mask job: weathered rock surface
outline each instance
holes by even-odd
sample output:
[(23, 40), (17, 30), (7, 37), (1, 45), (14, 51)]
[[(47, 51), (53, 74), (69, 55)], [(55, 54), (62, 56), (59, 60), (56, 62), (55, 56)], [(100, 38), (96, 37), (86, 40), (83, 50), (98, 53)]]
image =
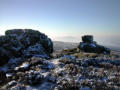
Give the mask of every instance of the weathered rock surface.
[(13, 30), (9, 30), (5, 32), (5, 36), (0, 36), (0, 54), (1, 52), (0, 57), (0, 66), (5, 65), (3, 64), (7, 63), (10, 58), (21, 57), (21, 56), (28, 57), (37, 56), (45, 58), (50, 56), (48, 55), (53, 52), (53, 44), (50, 38), (49, 38), (44, 34), (38, 31), (30, 29), (15, 29)]
[(78, 49), (79, 47), (82, 51), (86, 52), (95, 53), (99, 53), (110, 54), (111, 49), (110, 51), (110, 49), (105, 47), (101, 45), (99, 45), (94, 41), (93, 40), (93, 36), (89, 35), (86, 35), (82, 37), (82, 41), (84, 42), (80, 42), (79, 46), (78, 44)]

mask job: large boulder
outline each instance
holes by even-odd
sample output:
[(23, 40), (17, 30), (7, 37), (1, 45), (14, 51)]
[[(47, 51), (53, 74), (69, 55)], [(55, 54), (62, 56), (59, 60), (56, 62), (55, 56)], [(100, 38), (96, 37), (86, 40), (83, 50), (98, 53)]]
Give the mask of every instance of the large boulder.
[(45, 56), (43, 57), (48, 57), (51, 52), (52, 54), (53, 50), (53, 44), (50, 38), (46, 37), (48, 36), (36, 30), (28, 29), (14, 29), (12, 30), (8, 30), (6, 31), (4, 36), (0, 36), (0, 54), (1, 52), (0, 59), (0, 66), (1, 66), (8, 62), (10, 58), (25, 56), (30, 57), (37, 55), (41, 56), (41, 57)]
[(92, 43), (93, 41), (93, 36), (91, 35), (84, 35), (86, 36), (82, 36), (82, 41), (85, 42)]
[(94, 41), (93, 40), (93, 36), (91, 35), (86, 35), (82, 37), (82, 41), (84, 42), (80, 42), (80, 43), (78, 47), (80, 49), (85, 52), (93, 53), (97, 53), (110, 54), (111, 49), (110, 51), (110, 49), (105, 47), (101, 45), (99, 45)]
[(10, 37), (18, 41), (23, 45), (27, 47), (31, 45), (33, 45), (37, 43), (38, 41), (41, 45), (42, 43), (42, 45), (46, 50), (48, 53), (52, 53), (53, 51), (53, 44), (50, 38), (48, 38), (45, 34), (35, 30), (29, 29), (15, 29), (13, 30), (9, 30), (5, 32), (5, 35)]

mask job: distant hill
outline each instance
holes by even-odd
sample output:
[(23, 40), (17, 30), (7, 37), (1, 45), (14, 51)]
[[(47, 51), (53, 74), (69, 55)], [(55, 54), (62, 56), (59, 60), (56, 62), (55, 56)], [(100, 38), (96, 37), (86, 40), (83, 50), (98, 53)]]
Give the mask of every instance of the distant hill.
[[(79, 43), (67, 42), (57, 41), (53, 41), (54, 45), (54, 50), (57, 51), (64, 49), (73, 48), (77, 47)], [(104, 45), (114, 51), (119, 51), (120, 53), (120, 46), (116, 46), (118, 47), (114, 46), (108, 46), (110, 45), (106, 46), (108, 45)]]
[(67, 42), (57, 41), (53, 41), (54, 47), (54, 51), (59, 51), (64, 49), (75, 48), (77, 47), (79, 43)]
[(120, 52), (120, 46), (106, 46), (109, 47), (111, 50), (118, 51)]

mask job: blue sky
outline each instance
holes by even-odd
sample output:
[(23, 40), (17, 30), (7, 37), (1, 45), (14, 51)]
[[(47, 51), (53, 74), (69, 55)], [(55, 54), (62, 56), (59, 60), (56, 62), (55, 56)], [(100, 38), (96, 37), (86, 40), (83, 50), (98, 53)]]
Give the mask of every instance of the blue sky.
[(20, 28), (28, 28), (40, 30), (42, 32), (46, 33), (49, 37), (53, 39), (53, 40), (62, 41), (78, 42), (80, 41), (80, 37), (85, 34), (91, 34), (95, 36), (95, 39), (102, 43), (107, 42), (105, 43), (110, 44), (114, 43), (117, 45), (118, 42), (120, 42), (119, 37), (120, 39), (120, 0), (0, 0), (0, 28), (1, 32), (0, 34), (3, 34), (5, 30), (9, 29)]

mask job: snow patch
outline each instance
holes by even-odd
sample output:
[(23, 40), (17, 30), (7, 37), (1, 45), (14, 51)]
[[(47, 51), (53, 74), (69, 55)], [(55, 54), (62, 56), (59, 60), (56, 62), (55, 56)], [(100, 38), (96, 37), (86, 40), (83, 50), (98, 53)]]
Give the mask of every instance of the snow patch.
[(20, 67), (21, 68), (27, 68), (31, 65), (27, 63), (23, 63)]

